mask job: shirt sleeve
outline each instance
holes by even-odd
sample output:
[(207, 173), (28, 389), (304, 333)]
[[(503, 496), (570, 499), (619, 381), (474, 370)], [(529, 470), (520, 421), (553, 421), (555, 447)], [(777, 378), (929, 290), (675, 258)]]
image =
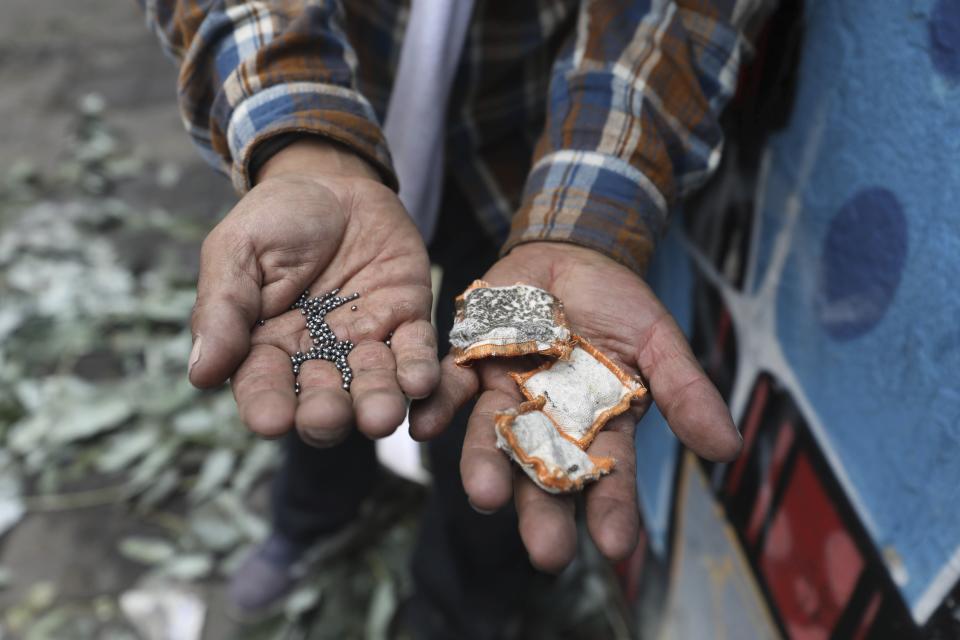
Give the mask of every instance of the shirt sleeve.
[(600, 251), (639, 273), (644, 273), (656, 240), (667, 223), (668, 214), (680, 197), (706, 180), (718, 166), (723, 138), (718, 116), (734, 92), (741, 58), (748, 46), (747, 35), (770, 9), (771, 0), (584, 0), (575, 31), (558, 56), (552, 72), (545, 127), (537, 146), (521, 203), (503, 252), (521, 243), (541, 240), (570, 242)]
[(166, 53), (179, 64), (178, 99), (185, 127), (207, 162), (229, 175), (240, 193), (251, 187), (251, 163), (256, 147), (272, 138), (297, 132), (325, 136), (347, 146), (378, 169), (387, 185), (398, 188), (386, 142), (371, 104), (357, 91), (355, 79), (356, 57), (342, 28), (343, 11), (339, 0), (140, 0), (149, 27), (157, 34)]

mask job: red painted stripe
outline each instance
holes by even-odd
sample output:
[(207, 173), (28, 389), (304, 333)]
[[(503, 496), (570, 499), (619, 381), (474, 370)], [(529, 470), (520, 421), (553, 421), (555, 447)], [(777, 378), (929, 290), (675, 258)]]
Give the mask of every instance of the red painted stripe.
[(882, 599), (880, 592), (875, 592), (866, 608), (860, 624), (850, 640), (863, 640), (869, 631), (874, 621), (879, 610)]
[(758, 381), (753, 396), (752, 402), (745, 421), (741, 428), (744, 440), (743, 450), (732, 468), (727, 482), (726, 493), (731, 496), (736, 493), (747, 461), (750, 456), (769, 393), (769, 380), (765, 377), (760, 377)]
[(795, 439), (793, 426), (787, 420), (781, 426), (776, 438), (770, 466), (768, 471), (761, 480), (761, 487), (750, 518), (746, 534), (751, 543), (755, 543), (765, 519), (786, 458)]

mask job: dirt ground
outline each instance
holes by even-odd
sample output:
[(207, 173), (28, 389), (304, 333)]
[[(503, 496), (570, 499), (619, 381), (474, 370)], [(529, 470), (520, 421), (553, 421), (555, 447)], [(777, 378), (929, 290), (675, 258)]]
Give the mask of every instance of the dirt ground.
[(50, 169), (63, 154), (78, 100), (92, 92), (102, 95), (109, 108), (109, 122), (125, 136), (135, 154), (158, 165), (169, 164), (179, 167), (181, 175), (177, 190), (162, 189), (149, 174), (124, 185), (124, 194), (139, 199), (146, 206), (159, 205), (182, 214), (212, 221), (235, 199), (229, 183), (212, 172), (199, 159), (182, 128), (175, 99), (176, 68), (164, 57), (152, 35), (147, 30), (136, 2), (112, 2), (108, 0), (73, 0), (64, 3), (47, 0), (5, 0), (0, 28), (0, 175), (20, 160), (29, 159), (43, 169)]
[[(157, 207), (209, 224), (225, 212), (235, 199), (230, 184), (200, 161), (183, 130), (175, 101), (176, 68), (162, 55), (135, 2), (104, 0), (5, 0), (0, 28), (0, 173), (5, 176), (16, 164), (32, 163), (41, 171), (52, 171), (66, 152), (79, 101), (91, 92), (102, 96), (106, 104), (105, 118), (129, 147), (132, 154), (143, 159), (145, 170), (118, 185), (118, 196), (134, 206)], [(33, 584), (55, 584), (60, 601), (82, 601), (96, 595), (115, 595), (134, 584), (144, 568), (116, 554), (117, 540), (151, 528), (124, 508), (108, 505), (93, 508), (30, 514), (3, 539), (0, 563), (12, 573), (12, 585), (0, 593), (0, 611), (6, 611), (25, 598)], [(218, 609), (219, 588), (206, 586), (211, 607), (206, 628), (208, 638), (232, 638), (231, 628)], [(176, 189), (165, 186), (158, 176), (162, 173), (178, 175)], [(195, 253), (185, 252), (186, 260), (196, 260)]]

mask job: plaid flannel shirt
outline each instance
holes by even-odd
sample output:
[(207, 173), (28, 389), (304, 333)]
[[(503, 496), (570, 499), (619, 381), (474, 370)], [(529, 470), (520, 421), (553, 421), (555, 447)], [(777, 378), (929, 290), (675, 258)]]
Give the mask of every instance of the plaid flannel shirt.
[[(734, 91), (739, 64), (751, 31), (771, 0), (477, 0), (447, 113), (447, 171), (468, 198), (486, 231), (507, 250), (520, 243), (541, 240), (572, 242), (601, 252), (642, 273), (671, 209), (686, 192), (703, 182), (717, 166), (723, 142), (718, 115)], [(180, 63), (179, 102), (185, 126), (206, 160), (230, 175), (240, 193), (251, 187), (251, 161), (259, 145), (279, 135), (300, 132), (325, 136), (342, 143), (376, 166), (389, 186), (398, 187), (381, 127), (410, 9), (400, 0), (141, 0), (150, 27), (157, 33), (166, 52)]]

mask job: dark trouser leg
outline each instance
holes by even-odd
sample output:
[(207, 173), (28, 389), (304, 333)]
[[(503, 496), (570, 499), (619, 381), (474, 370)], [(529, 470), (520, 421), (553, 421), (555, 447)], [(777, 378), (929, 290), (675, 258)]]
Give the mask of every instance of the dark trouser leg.
[[(512, 504), (491, 515), (479, 515), (469, 505), (463, 489), (459, 471), (460, 454), (471, 405), (459, 412), (443, 435), (428, 444), (429, 459), (434, 481), (413, 558), (413, 572), (418, 594), (414, 602), (413, 621), (427, 637), (443, 637), (451, 633), (458, 638), (501, 638), (503, 623), (513, 614), (534, 571), (529, 562), (517, 530), (517, 518)], [(431, 250), (432, 258), (444, 268), (442, 288), (437, 308), (437, 317), (441, 356), (449, 350), (448, 335), (454, 314), (454, 298), (473, 280), (481, 276), (496, 259), (498, 252), (473, 219), (469, 206), (454, 188), (445, 192), (441, 224)]]
[(272, 491), (273, 525), (280, 533), (300, 545), (309, 545), (320, 535), (336, 530), (350, 521), (356, 514), (361, 503), (372, 491), (379, 478), (379, 471), (373, 442), (353, 428), (345, 441), (331, 448), (319, 449), (305, 444), (294, 431), (284, 439), (284, 459), (273, 482)]

